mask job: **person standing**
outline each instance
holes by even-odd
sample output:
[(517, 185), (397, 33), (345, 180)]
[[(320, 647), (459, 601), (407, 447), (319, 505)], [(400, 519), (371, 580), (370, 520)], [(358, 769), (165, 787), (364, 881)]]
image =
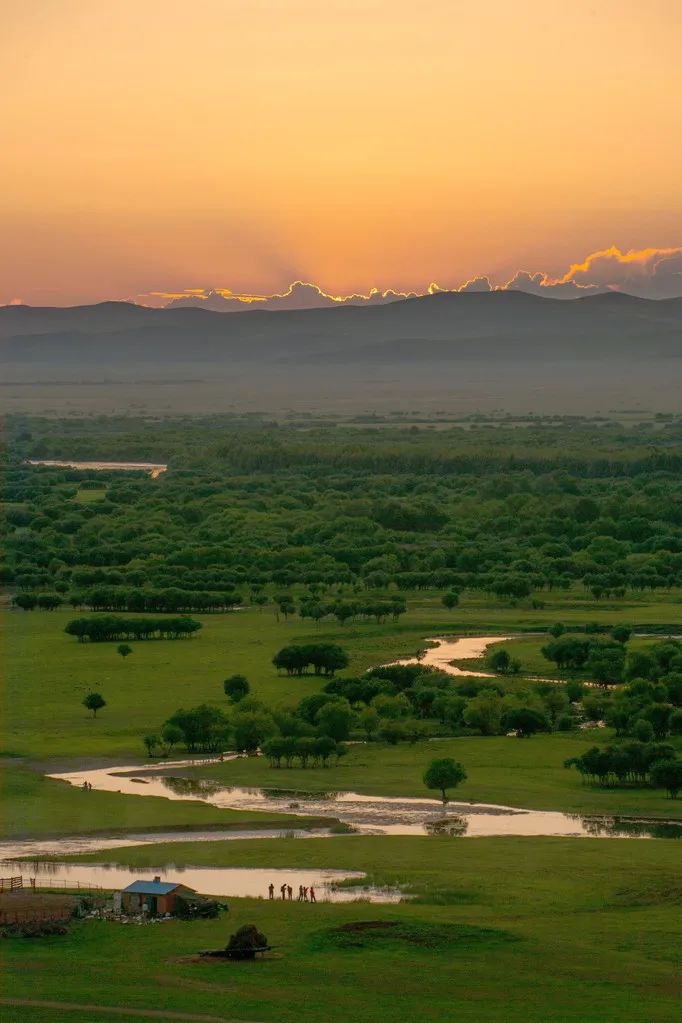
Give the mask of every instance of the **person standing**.
[(269, 899), (272, 900), (274, 899), (274, 892), (275, 890), (274, 885), (271, 881), (268, 888), (269, 894)]
[(280, 888), (281, 897), (282, 901), (286, 899), (286, 887), (287, 889), (286, 883), (283, 883)]
[(293, 895), (293, 890), (291, 885), (287, 885), (287, 893), (288, 901), (292, 901)]
[(299, 888), (298, 900), (296, 900), (300, 902), (303, 901), (303, 892), (304, 890), (302, 885), (300, 885)]
[(314, 887), (311, 886), (309, 890), (310, 902), (312, 903), (316, 903), (316, 898), (315, 891)]

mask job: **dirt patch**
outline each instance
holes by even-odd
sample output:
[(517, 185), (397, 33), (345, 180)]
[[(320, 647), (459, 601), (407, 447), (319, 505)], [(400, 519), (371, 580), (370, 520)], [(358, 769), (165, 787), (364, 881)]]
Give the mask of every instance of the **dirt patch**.
[(311, 935), (310, 942), (313, 950), (321, 951), (342, 950), (396, 950), (402, 948), (422, 949), (432, 953), (457, 951), (464, 953), (515, 940), (516, 936), (508, 932), (495, 929), (463, 924), (436, 924), (420, 921), (363, 920), (355, 921)]

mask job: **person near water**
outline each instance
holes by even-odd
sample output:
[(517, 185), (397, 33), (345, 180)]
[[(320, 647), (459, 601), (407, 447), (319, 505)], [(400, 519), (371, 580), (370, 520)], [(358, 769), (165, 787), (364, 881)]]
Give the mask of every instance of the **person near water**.
[(308, 900), (308, 887), (304, 885), (303, 892), (303, 901), (307, 902)]
[(289, 901), (291, 901), (293, 897), (293, 890), (291, 885), (287, 885), (287, 896)]
[(316, 903), (316, 898), (315, 891), (314, 887), (311, 886), (309, 890), (310, 902), (312, 903)]
[(298, 900), (296, 901), (303, 901), (303, 892), (304, 890), (302, 885), (300, 885), (299, 888)]
[(286, 899), (286, 889), (287, 887), (285, 883), (283, 883), (280, 888), (281, 897), (282, 901)]
[(270, 901), (274, 899), (274, 884), (271, 882), (268, 887), (269, 897)]

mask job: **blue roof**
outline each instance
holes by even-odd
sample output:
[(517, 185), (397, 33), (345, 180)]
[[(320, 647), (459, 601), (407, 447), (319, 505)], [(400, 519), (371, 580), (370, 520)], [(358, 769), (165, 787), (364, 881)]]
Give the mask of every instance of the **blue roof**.
[(171, 883), (155, 881), (139, 880), (132, 883), (122, 891), (129, 893), (135, 893), (151, 895), (165, 895), (182, 885), (178, 882)]

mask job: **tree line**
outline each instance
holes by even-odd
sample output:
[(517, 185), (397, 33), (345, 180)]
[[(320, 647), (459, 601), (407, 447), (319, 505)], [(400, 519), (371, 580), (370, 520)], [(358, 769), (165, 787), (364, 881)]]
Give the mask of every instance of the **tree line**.
[(101, 615), (96, 617), (72, 619), (63, 630), (69, 635), (76, 636), (79, 642), (99, 642), (129, 640), (175, 639), (188, 639), (202, 628), (202, 623), (187, 617), (167, 618), (128, 618)]

